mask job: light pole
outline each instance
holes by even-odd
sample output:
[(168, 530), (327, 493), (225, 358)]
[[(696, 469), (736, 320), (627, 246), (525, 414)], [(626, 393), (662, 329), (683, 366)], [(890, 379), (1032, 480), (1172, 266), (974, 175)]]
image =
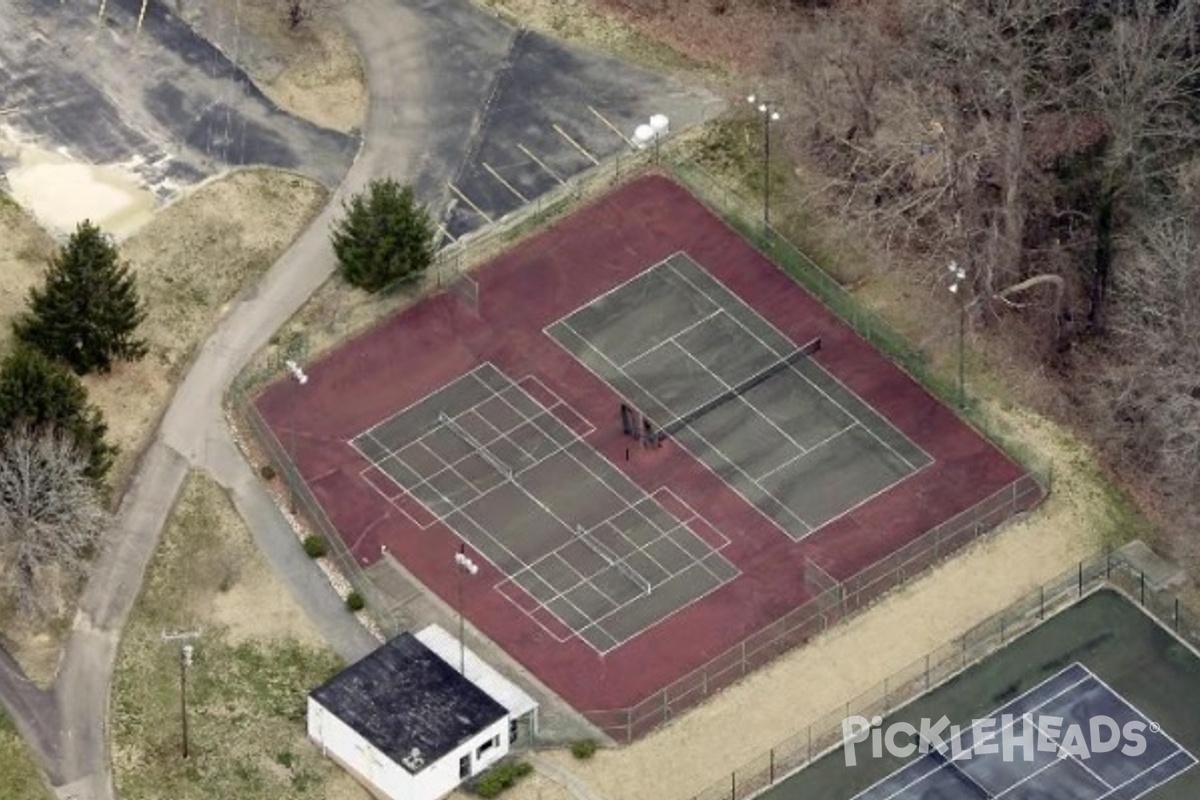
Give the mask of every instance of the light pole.
[(965, 297), (965, 288), (966, 271), (953, 261), (948, 265), (953, 281), (949, 287), (949, 291), (957, 298), (959, 305), (958, 346), (958, 401), (960, 409), (964, 409), (966, 405), (964, 367), (964, 346), (967, 303)]
[(465, 554), (465, 544), (462, 544), (458, 553), (455, 554), (455, 566), (457, 575), (460, 655), (460, 674), (465, 675), (465, 650), (463, 600), (463, 585), (465, 576), (477, 574), (479, 567)]
[(181, 646), (180, 659), (181, 711), (182, 741), (182, 758), (189, 759), (189, 744), (187, 702), (187, 686), (186, 677), (188, 668), (192, 665), (193, 646), (189, 644)]
[(748, 103), (756, 109), (762, 117), (763, 123), (764, 186), (763, 209), (764, 229), (769, 229), (770, 221), (770, 135), (770, 129), (771, 123), (780, 120), (777, 104), (773, 101), (752, 94), (747, 97)]
[[(293, 516), (296, 512), (296, 498), (297, 490), (295, 482), (299, 476), (298, 466), (295, 461), (295, 420), (293, 420), (288, 430), (288, 457), (289, 463), (288, 467), (289, 503), (290, 510)], [(307, 383), (308, 377), (296, 361), (289, 359), (284, 363), (298, 385), (302, 386)], [(299, 404), (298, 399), (293, 405), (293, 411), (297, 408)]]

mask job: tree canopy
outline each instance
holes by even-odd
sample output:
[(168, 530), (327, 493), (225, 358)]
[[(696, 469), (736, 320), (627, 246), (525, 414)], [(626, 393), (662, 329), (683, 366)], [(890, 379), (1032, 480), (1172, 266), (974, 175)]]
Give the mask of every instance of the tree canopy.
[(402, 185), (391, 178), (371, 182), (365, 192), (355, 195), (342, 205), (346, 216), (335, 223), (331, 238), (342, 276), (351, 284), (370, 292), (377, 292), (391, 285), (418, 280), (433, 260), (435, 228), (426, 208), (416, 202), (411, 185)]
[(86, 390), (78, 378), (62, 365), (52, 361), (40, 352), (26, 346), (19, 346), (0, 362), (0, 437), (20, 428), (28, 428), (36, 432), (52, 428), (62, 432), (81, 453), (86, 462), (85, 475), (97, 486), (101, 485), (112, 465), (117, 449), (106, 441), (107, 427), (99, 410), (88, 402)]
[[(0, 561), (2, 565), (0, 595), (11, 601), (19, 612), (28, 617), (49, 616), (55, 612), (56, 587), (61, 580), (75, 582), (84, 576), (92, 552), (110, 519), (88, 474), (89, 464), (86, 454), (72, 441), (72, 437), (49, 425), (38, 430), (22, 424), (0, 433)], [(52, 575), (60, 580), (48, 580)]]
[(49, 356), (66, 362), (78, 374), (109, 371), (115, 360), (138, 360), (148, 351), (145, 342), (136, 336), (136, 330), (144, 318), (134, 279), (127, 265), (121, 263), (116, 245), (92, 223), (84, 220), (50, 262), (43, 287), (34, 287), (29, 294), (29, 311), (13, 324), (18, 338)]

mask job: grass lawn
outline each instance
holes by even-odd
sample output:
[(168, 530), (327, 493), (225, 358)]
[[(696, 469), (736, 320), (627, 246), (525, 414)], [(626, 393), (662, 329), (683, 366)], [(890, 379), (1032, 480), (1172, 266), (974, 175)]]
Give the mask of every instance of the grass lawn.
[[(271, 798), (364, 800), (368, 796), (309, 743), (305, 734), (305, 694), (341, 667), (339, 658), (322, 643), (262, 559), (223, 490), (201, 475), (191, 476), (147, 573), (147, 578), (121, 642), (113, 691), (112, 720), (115, 785), (122, 800), (225, 798), (252, 800)], [(189, 759), (183, 759), (180, 692), (180, 641), (164, 641), (164, 633), (195, 631), (193, 665), (187, 673)]]
[(25, 744), (10, 721), (4, 714), (0, 712), (0, 785), (5, 800), (48, 800), (53, 796), (43, 782), (38, 768)]

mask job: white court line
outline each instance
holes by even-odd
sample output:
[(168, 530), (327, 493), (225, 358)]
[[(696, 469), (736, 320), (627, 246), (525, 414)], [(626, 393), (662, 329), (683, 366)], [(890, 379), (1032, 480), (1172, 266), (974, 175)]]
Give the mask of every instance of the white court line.
[[(932, 461), (932, 456), (902, 432), (833, 374), (814, 361), (815, 365), (882, 423), (886, 425), (907, 442), (919, 450)], [(730, 299), (768, 327), (785, 341), (791, 343), (791, 339), (739, 296), (734, 293), (719, 280), (688, 255), (683, 254), (693, 265), (711, 278), (729, 295)], [(851, 418), (863, 423), (861, 418), (850, 412), (809, 379), (794, 365), (789, 365), (791, 369)], [(707, 292), (673, 266), (669, 267), (682, 279), (713, 303), (718, 303)], [(768, 344), (730, 313), (731, 318), (750, 335), (770, 351), (775, 352)], [(870, 426), (862, 425), (868, 432), (889, 450), (896, 451), (871, 431)], [(898, 457), (916, 471), (915, 466), (897, 452)]]
[[(750, 498), (738, 487), (731, 483), (703, 460), (702, 455), (697, 453), (684, 442), (683, 446), (703, 468), (709, 471), (712, 475), (742, 498), (751, 510), (761, 516), (764, 521), (780, 530), (785, 536), (794, 541), (799, 541), (782, 527), (780, 523), (769, 516)], [(611, 388), (612, 384), (609, 378), (599, 373), (572, 351), (556, 337), (549, 335), (554, 342), (600, 381)], [(580, 338), (586, 346), (608, 361), (606, 356), (587, 340), (560, 320), (557, 324), (561, 324), (574, 335)], [(658, 400), (634, 379), (623, 373), (621, 374), (647, 396), (654, 404), (663, 405)], [(701, 436), (696, 435), (712, 450), (722, 457), (736, 469), (740, 469)], [(772, 495), (768, 495), (791, 515), (791, 511)], [(808, 526), (797, 518), (804, 527)], [(803, 534), (806, 536), (811, 530)], [(680, 441), (676, 435), (676, 441)]]
[[(1149, 724), (1151, 721), (1138, 709), (1134, 706), (1121, 694), (1108, 685), (1104, 680), (1094, 673), (1084, 665), (1081, 665), (1097, 682), (1101, 686), (1125, 705), (1128, 709), (1132, 711), (1140, 718)], [(1198, 760), (1193, 753), (1174, 739), (1160, 726), (1157, 733), (1166, 739), (1181, 752), (1191, 758), (1195, 764)]]
[(797, 455), (788, 459), (777, 466), (759, 475), (756, 480), (761, 481), (801, 460), (821, 447), (840, 437), (856, 427), (860, 427), (860, 423), (853, 421), (850, 425), (832, 434), (806, 451), (801, 452)]
[[(1000, 708), (992, 711), (1001, 711), (1005, 708), (1010, 708), (1022, 700), (1060, 677), (1073, 670), (1083, 670), (1086, 675), (1067, 687), (1069, 689), (1081, 683), (1087, 679), (1087, 671), (1082, 664), (1076, 662), (1070, 664), (1014, 698)], [(915, 759), (885, 775), (852, 797), (851, 800), (857, 800), (867, 795), (879, 785), (920, 763), (924, 758), (924, 754), (921, 759)], [(840, 745), (835, 745), (829, 752), (845, 747), (848, 742), (849, 737), (844, 737)], [(923, 773), (921, 778), (907, 785), (910, 786), (938, 770), (934, 769)]]
[[(691, 514), (689, 518), (680, 522), (687, 533), (696, 538), (715, 552), (719, 552), (730, 544), (731, 540), (727, 537), (714, 525), (701, 515), (689, 504), (667, 486), (661, 486), (652, 493), (652, 496), (662, 492), (671, 496)], [(700, 520), (714, 533), (721, 538), (723, 544), (718, 547), (714, 547), (697, 534), (690, 530), (689, 523), (695, 520)], [(660, 506), (666, 507), (660, 500)]]
[[(1175, 751), (1151, 765), (1127, 780), (1110, 789), (1111, 791), (1098, 800), (1102, 800), (1106, 797), (1132, 783), (1163, 764), (1181, 754), (1190, 755), (1187, 751)], [(1168, 777), (1153, 784), (1128, 800), (1136, 800), (1155, 790), (1191, 769), (1197, 763), (1194, 756), (1190, 765), (1173, 773)]]
[[(733, 397), (769, 426), (774, 428), (795, 448), (803, 455), (807, 453), (807, 449), (798, 443), (791, 435), (763, 413), (761, 409), (749, 402), (744, 393)], [(690, 359), (722, 385), (725, 387), (724, 391), (732, 391), (734, 387), (728, 383), (705, 365), (686, 348), (678, 348)]]
[[(924, 773), (917, 779), (903, 786), (882, 800), (892, 800), (902, 795), (910, 788), (924, 781), (934, 774), (947, 769), (952, 766), (961, 770), (958, 766), (953, 764), (953, 762), (973, 753), (979, 745), (992, 740), (1002, 731), (1011, 728), (1017, 720), (1026, 718), (1028, 714), (1042, 707), (1068, 692), (1072, 691), (1087, 680), (1086, 676), (1075, 683), (1069, 685), (1028, 711), (1019, 716), (1014, 716), (1010, 724), (997, 729), (992, 733), (982, 739), (978, 739), (973, 732), (979, 727), (979, 723), (987, 721), (999, 721), (995, 716), (998, 711), (1003, 715), (1003, 708), (993, 710), (989, 716), (977, 721), (968, 728), (966, 732), (971, 734), (972, 747), (956, 755), (952, 755), (934, 769)], [(1025, 697), (1053, 679), (1052, 676), (1011, 701), (1007, 705), (1012, 706), (1016, 701)], [(881, 780), (854, 797), (861, 797), (883, 781)], [(1040, 772), (1052, 764), (1057, 763), (1057, 759), (1034, 772)], [(1075, 666), (1082, 666), (1077, 664), (1069, 666), (1063, 670), (1059, 674)], [(922, 759), (929, 756), (922, 755)], [(895, 775), (898, 770), (890, 774)], [(887, 779), (890, 775), (883, 779)]]
[[(492, 560), (484, 549), (472, 544), (473, 548), (505, 577), (495, 585), (497, 590), (527, 616), (558, 641), (565, 641), (558, 637), (521, 605), (497, 587), (506, 582), (511, 583), (536, 603), (535, 609), (541, 607), (577, 637), (602, 654), (614, 649), (635, 636), (655, 626), (670, 616), (683, 610), (740, 575), (741, 571), (722, 556), (722, 560), (734, 571), (733, 577), (722, 581), (704, 562), (679, 546), (675, 545), (689, 560), (688, 565), (678, 572), (667, 569), (645, 550), (659, 540), (667, 537), (650, 518), (645, 515), (638, 506), (645, 501), (657, 502), (653, 496), (631, 481), (630, 485), (640, 496), (633, 502), (628, 501), (602, 477), (568, 449), (577, 443), (585, 443), (582, 436), (553, 414), (553, 409), (562, 405), (594, 432), (595, 426), (556, 393), (533, 375), (526, 376), (522, 381), (536, 384), (555, 402), (550, 406), (546, 406), (503, 372), (488, 362), (478, 366), (469, 373), (447, 384), (443, 390), (467, 377), (473, 377), (487, 395), (457, 414), (456, 419), (472, 411), (501, 436), (505, 436), (523, 425), (528, 424), (541, 431), (555, 447), (554, 451), (539, 459), (535, 458), (509, 438), (513, 445), (534, 462), (526, 470), (562, 453), (569, 458), (614, 496), (622, 507), (592, 529), (611, 522), (615, 517), (630, 510), (644, 518), (660, 534), (641, 548), (635, 544), (621, 528), (611, 525), (632, 547), (632, 552), (621, 560), (627, 562), (629, 555), (639, 552), (666, 575), (664, 582), (680, 575), (693, 565), (697, 565), (709, 575), (715, 585), (708, 591), (624, 639), (618, 640), (603, 627), (602, 623), (640, 599), (640, 593), (626, 603), (618, 604), (610, 596), (591, 580), (591, 576), (585, 577), (570, 561), (563, 557), (559, 551), (571, 544), (573, 540), (560, 545), (531, 564), (526, 563), (475, 518), (467, 509), (481, 498), (508, 483), (503, 481), (481, 493), (455, 466), (473, 455), (473, 451), (450, 463), (425, 443), (424, 439), (438, 430), (439, 426), (423, 433), (415, 439), (405, 443), (404, 448), (417, 443), (444, 467), (432, 475), (427, 477), (399, 456), (398, 452), (380, 442), (368, 433), (363, 434), (378, 446), (387, 455), (378, 460), (370, 458), (351, 441), (352, 445), (370, 465), (363, 470), (373, 467), (422, 505), (435, 521), (424, 527), (392, 502), (395, 508), (424, 530), (440, 521), (469, 543), (474, 532), (469, 530), (463, 532), (447, 520), (457, 513), (500, 552), (505, 554), (518, 567), (511, 575)], [(580, 608), (539, 574), (534, 565), (553, 554), (581, 579), (569, 591), (586, 584), (613, 605), (613, 609), (595, 620)], [(515, 578), (527, 571), (557, 593), (550, 601), (560, 599), (578, 612), (589, 623), (578, 630), (535, 595), (522, 587)], [(474, 489), (477, 495), (463, 504), (456, 503), (429, 482), (445, 471), (453, 472), (465, 485)], [(493, 398), (497, 398), (511, 409), (518, 421), (510, 430), (502, 431), (496, 427), (488, 417), (478, 411), (479, 407)], [(381, 463), (392, 457), (420, 480), (411, 488), (402, 485), (381, 468)], [(509, 391), (521, 391), (534, 408), (542, 409), (535, 416), (530, 416), (510, 403), (503, 393)], [(592, 627), (604, 632), (605, 636), (615, 642), (612, 648), (601, 650), (582, 637), (581, 633)], [(413, 490), (425, 485), (449, 510), (444, 513), (437, 513), (415, 494)], [(517, 489), (536, 505), (540, 507), (566, 530), (570, 531), (570, 526), (540, 500), (519, 484), (515, 484)], [(478, 376), (486, 368), (490, 369), (508, 384), (505, 388), (498, 390)], [(538, 420), (544, 413), (569, 441), (565, 444), (559, 444), (558, 440), (546, 431), (545, 424)], [(432, 391), (408, 407), (408, 410), (437, 394)], [(691, 510), (695, 518), (703, 519), (714, 531), (714, 526), (681, 501), (683, 505)], [(711, 552), (705, 558), (719, 552), (701, 540)], [(395, 412), (386, 421), (391, 421), (403, 412)], [(371, 484), (378, 493), (388, 499), (379, 488)], [(671, 531), (684, 526), (676, 524)], [(377, 428), (381, 423), (377, 423), (371, 430)], [(498, 436), (487, 443), (495, 442)], [(626, 578), (635, 587), (635, 582)], [(602, 460), (603, 455), (596, 452)]]
[(548, 329), (553, 326), (600, 302), (609, 296), (637, 281), (648, 276), (653, 272), (668, 263), (671, 259), (678, 255), (687, 255), (682, 251), (675, 251), (674, 253), (642, 270), (592, 298), (543, 328), (543, 332), (553, 338)]
[[(560, 644), (572, 639), (578, 638), (573, 628), (565, 624), (552, 612), (547, 609), (545, 610), (565, 628), (570, 632), (567, 636), (562, 636), (552, 631), (540, 620), (534, 616), (534, 612), (544, 608), (543, 604), (533, 595), (510, 578), (506, 577), (494, 584), (492, 588), (514, 606), (534, 623), (540, 627), (552, 640)], [(513, 585), (523, 596), (531, 598), (535, 603), (533, 610), (529, 610), (515, 600), (513, 596), (508, 593), (502, 588), (506, 584)]]
[[(389, 415), (355, 436), (355, 439), (366, 435), (373, 434), (376, 429), (391, 422), (397, 418), (407, 413), (428, 400), (443, 392), (447, 392), (454, 386), (459, 383), (475, 377), (475, 373), (484, 367), (490, 365), (485, 363), (480, 365), (435, 389), (431, 390), (421, 397)], [(411, 440), (404, 443), (401, 447), (411, 443)], [(353, 438), (349, 443), (353, 445)], [(483, 383), (477, 379), (477, 383)]]
[[(720, 307), (698, 320), (691, 323), (672, 335), (619, 365), (623, 371), (630, 365), (666, 345), (675, 343), (676, 339), (724, 312)], [(689, 352), (681, 346), (680, 349), (685, 352)]]
[[(1142, 712), (1082, 663), (1076, 662), (1055, 675), (1045, 680), (1006, 705), (1010, 707), (1016, 702), (1068, 670), (1079, 669), (1085, 673), (1084, 677), (1042, 701), (1037, 705), (1018, 716), (1014, 716), (1011, 722), (978, 741), (972, 735), (972, 747), (915, 780), (904, 786), (884, 800), (896, 797), (911, 787), (922, 782), (954, 761), (961, 759), (974, 752), (979, 745), (995, 739), (1000, 733), (1012, 727), (1019, 720), (1024, 720), (1047, 739), (1056, 742), (1058, 756), (1055, 760), (1024, 777), (1004, 789), (998, 797), (1004, 797), (1015, 787), (1027, 782), (1046, 769), (1063, 761), (1072, 761), (1081, 767), (1107, 790), (1098, 800), (1108, 797), (1115, 791), (1133, 782), (1172, 758), (1181, 754), (1190, 758), (1193, 766), (1197, 763), (1196, 758), (1161, 728), (1155, 733), (1171, 743), (1176, 750), (1117, 786), (1112, 786), (1072, 753), (1065, 750), (1061, 743), (1046, 734), (1033, 720), (1033, 714), (1063, 696), (1078, 691), (1085, 693), (1087, 689), (1080, 689), (1084, 684), (1092, 682), (1128, 708), (1136, 717), (1149, 725), (1150, 721)], [(1166, 783), (1190, 767), (1178, 771), (1165, 781), (1159, 781), (1135, 797), (1140, 797)], [(896, 774), (897, 770), (880, 780), (855, 797), (860, 797), (870, 792), (873, 788)], [(998, 721), (1005, 713), (1002, 707), (993, 711), (987, 719)], [(973, 724), (969, 731), (975, 730), (978, 726)]]
[[(756, 479), (752, 477), (731, 460), (724, 452), (696, 430), (693, 426), (689, 426), (693, 434), (703, 441), (712, 452), (729, 464), (758, 488), (765, 496), (770, 498), (790, 517), (799, 522), (805, 530), (797, 537), (790, 530), (782, 529), (794, 541), (799, 541), (859, 508), (864, 504), (912, 477), (934, 463), (934, 459), (925, 451), (874, 410), (854, 392), (826, 370), (817, 365), (825, 375), (840, 386), (876, 418), (921, 452), (929, 459), (928, 463), (919, 468), (897, 451), (880, 437), (857, 415), (851, 412), (805, 375), (794, 364), (787, 366), (792, 372), (851, 420), (856, 422), (875, 440), (910, 468), (911, 472), (898, 478), (876, 492), (858, 502), (817, 526), (810, 525), (771, 492), (762, 487)], [(760, 343), (768, 352), (778, 355), (775, 349), (770, 346), (729, 311), (725, 306), (672, 264), (668, 263), (677, 253), (636, 276), (640, 277), (650, 271), (664, 265), (675, 275), (712, 304), (723, 310), (745, 332)], [(549, 327), (560, 324), (583, 342), (589, 348), (615, 367), (615, 363), (586, 337), (570, 326), (566, 319), (578, 311), (595, 303), (598, 298), (594, 299)], [(769, 327), (785, 341), (790, 343), (791, 339), (785, 335), (736, 295), (731, 292), (714, 276), (709, 275), (729, 296), (730, 301), (748, 311)], [(662, 401), (621, 368), (617, 367), (619, 374), (632, 383), (653, 400), (657, 405), (662, 406)], [(769, 424), (774, 425), (762, 412), (743, 398), (743, 403), (752, 409)], [(749, 498), (737, 487), (725, 481), (729, 485), (752, 506), (757, 507), (754, 501)], [(560, 342), (561, 347), (586, 366), (583, 361)], [(701, 367), (719, 381), (722, 380), (701, 363)], [(688, 256), (683, 254), (697, 269), (704, 269)], [(703, 460), (703, 454), (696, 453), (697, 460), (708, 467)], [(763, 516), (782, 528), (777, 522), (760, 510)], [(604, 376), (597, 376), (611, 385), (610, 381)], [(699, 363), (685, 348), (681, 349)], [(793, 440), (792, 444), (805, 451)], [(557, 343), (557, 338), (550, 334), (554, 338)], [(716, 475), (723, 480), (722, 476)]]

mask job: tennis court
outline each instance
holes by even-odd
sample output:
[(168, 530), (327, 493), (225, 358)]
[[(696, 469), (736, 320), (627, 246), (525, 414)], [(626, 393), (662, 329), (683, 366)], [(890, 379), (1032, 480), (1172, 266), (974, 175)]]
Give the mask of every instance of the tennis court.
[(593, 431), (592, 425), (532, 375), (516, 382), (487, 362), (354, 437), (352, 444), (370, 464), (362, 477), (422, 529), (444, 523), (506, 576), (495, 588), (560, 642), (575, 634), (603, 654), (733, 579), (740, 572), (717, 551), (727, 542), (669, 491), (647, 494), (582, 440)]
[[(945, 727), (907, 758), (874, 752), (870, 738), (854, 745), (854, 765), (849, 765), (844, 745), (766, 791), (760, 800), (985, 800), (992, 797), (1007, 800), (1193, 800), (1200, 795), (1200, 770), (1195, 769), (1200, 741), (1200, 724), (1194, 710), (1200, 706), (1200, 657), (1169, 632), (1154, 622), (1124, 596), (1106, 588), (1088, 596), (875, 726), (882, 736), (893, 723), (904, 722), (920, 731), (921, 720), (939, 721), (944, 715), (959, 731)], [(895, 743), (921, 745), (921, 736), (897, 734)]]
[(820, 339), (797, 345), (686, 254), (677, 253), (548, 326), (546, 332), (621, 395), (655, 428), (671, 435), (796, 541), (880, 494), (932, 463), (932, 458), (818, 364)]
[[(940, 742), (923, 755), (856, 796), (854, 800), (927, 800), (944, 797), (983, 800), (990, 798), (1071, 798), (1075, 800), (1126, 800), (1141, 796), (1194, 766), (1197, 759), (1083, 665), (1077, 662), (971, 726), (953, 743)], [(1092, 734), (1092, 719), (1114, 720), (1117, 730), (1102, 729), (1101, 744), (1112, 744), (1114, 749), (1089, 751), (1086, 738)], [(1069, 731), (1073, 726), (1084, 736), (1070, 747), (1064, 743), (1061, 731)], [(1120, 731), (1135, 730), (1144, 740), (1122, 743)]]
[[(304, 365), (307, 383), (282, 378), (253, 400), (274, 459), (291, 474), (302, 513), (317, 524), (353, 577), (360, 570), (425, 587), (610, 736), (625, 742), (695, 705), (818, 629), (813, 596), (900, 553), (916, 572), (930, 548), (905, 549), (931, 533), (962, 545), (1041, 499), (1028, 475), (670, 179), (651, 174), (632, 181), (521, 242), (485, 265)], [(642, 447), (624, 432), (622, 409), (631, 406), (667, 435), (659, 447)], [(388, 625), (404, 624), (406, 596), (367, 598)], [(455, 559), (464, 545), (479, 570), (464, 576)]]

